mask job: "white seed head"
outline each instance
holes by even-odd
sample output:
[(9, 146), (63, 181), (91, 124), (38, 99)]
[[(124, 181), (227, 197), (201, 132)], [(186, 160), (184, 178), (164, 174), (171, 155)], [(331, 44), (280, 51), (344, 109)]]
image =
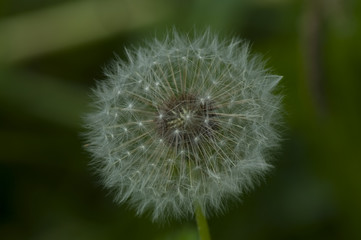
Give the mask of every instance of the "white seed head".
[(190, 40), (188, 36), (182, 36), (174, 32), (163, 41), (155, 40), (133, 52), (127, 51), (129, 61), (116, 60), (106, 71), (107, 80), (99, 82), (94, 92), (94, 103), (97, 109), (87, 117), (87, 148), (93, 156), (93, 164), (100, 175), (106, 188), (114, 192), (116, 201), (120, 203), (127, 201), (134, 206), (139, 214), (150, 212), (154, 220), (173, 217), (180, 218), (193, 215), (195, 205), (199, 205), (206, 215), (224, 210), (226, 199), (239, 197), (243, 192), (252, 188), (270, 167), (268, 158), (269, 150), (278, 145), (279, 139), (275, 126), (279, 125), (281, 97), (273, 92), (281, 77), (269, 73), (264, 67), (264, 63), (257, 58), (249, 54), (247, 43), (234, 39), (230, 41), (221, 40), (209, 31)]

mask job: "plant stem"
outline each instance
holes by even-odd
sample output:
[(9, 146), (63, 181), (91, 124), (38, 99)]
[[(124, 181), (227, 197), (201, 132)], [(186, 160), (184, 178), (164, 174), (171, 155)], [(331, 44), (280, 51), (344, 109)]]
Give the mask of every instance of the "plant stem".
[(200, 238), (200, 240), (211, 240), (209, 230), (207, 221), (199, 205), (197, 205), (195, 210), (196, 220), (198, 226), (198, 230)]

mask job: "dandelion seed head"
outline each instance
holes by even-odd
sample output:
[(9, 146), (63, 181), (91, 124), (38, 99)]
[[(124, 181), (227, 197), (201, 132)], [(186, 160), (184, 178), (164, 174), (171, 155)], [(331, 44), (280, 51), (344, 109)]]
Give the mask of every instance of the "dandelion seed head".
[(138, 214), (150, 213), (154, 220), (189, 217), (193, 215), (195, 205), (199, 205), (206, 215), (222, 212), (225, 208), (227, 199), (240, 197), (243, 192), (253, 188), (270, 168), (269, 151), (279, 144), (279, 136), (275, 128), (279, 124), (281, 96), (274, 93), (274, 89), (282, 77), (270, 74), (265, 68), (263, 62), (249, 53), (247, 43), (236, 39), (229, 41), (221, 39), (208, 31), (191, 39), (174, 31), (164, 41), (155, 40), (134, 51), (127, 50), (128, 61), (116, 60), (106, 71), (104, 81), (99, 82), (94, 92), (94, 100), (95, 110), (86, 117), (87, 135), (87, 148), (93, 157), (93, 163), (103, 181), (105, 187), (115, 193), (115, 200), (120, 203), (127, 202), (135, 208)]

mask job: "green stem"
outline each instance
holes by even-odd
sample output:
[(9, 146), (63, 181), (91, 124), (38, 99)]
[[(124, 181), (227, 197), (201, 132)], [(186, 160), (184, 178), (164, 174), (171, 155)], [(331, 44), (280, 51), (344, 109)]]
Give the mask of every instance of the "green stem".
[(198, 230), (200, 238), (200, 240), (211, 240), (208, 226), (207, 221), (199, 205), (197, 205), (195, 210), (196, 220), (198, 226)]

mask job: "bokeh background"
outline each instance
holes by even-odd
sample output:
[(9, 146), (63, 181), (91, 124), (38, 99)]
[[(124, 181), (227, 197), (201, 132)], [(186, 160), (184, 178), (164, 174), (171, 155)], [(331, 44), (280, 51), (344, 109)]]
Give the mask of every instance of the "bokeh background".
[(174, 26), (181, 32), (187, 33), (208, 27), (224, 36), (237, 36), (251, 41), (253, 52), (263, 54), (273, 72), (284, 76), (281, 90), (284, 95), (285, 120), (284, 139), (281, 150), (275, 154), (274, 170), (256, 190), (244, 195), (241, 203), (229, 203), (230, 212), (211, 218), (209, 222), (213, 239), (361, 239), (361, 30), (361, 1), (357, 0), (108, 0), (0, 0), (0, 239), (68, 240), (171, 239), (198, 239), (194, 220), (156, 224), (146, 217), (137, 217), (132, 209), (114, 204), (111, 197), (101, 186), (88, 167), (89, 157), (83, 149), (79, 134), (82, 130), (81, 117), (89, 108), (88, 94), (96, 81), (103, 78), (102, 69), (116, 54), (124, 59), (125, 47), (142, 45), (145, 39), (161, 36)]

